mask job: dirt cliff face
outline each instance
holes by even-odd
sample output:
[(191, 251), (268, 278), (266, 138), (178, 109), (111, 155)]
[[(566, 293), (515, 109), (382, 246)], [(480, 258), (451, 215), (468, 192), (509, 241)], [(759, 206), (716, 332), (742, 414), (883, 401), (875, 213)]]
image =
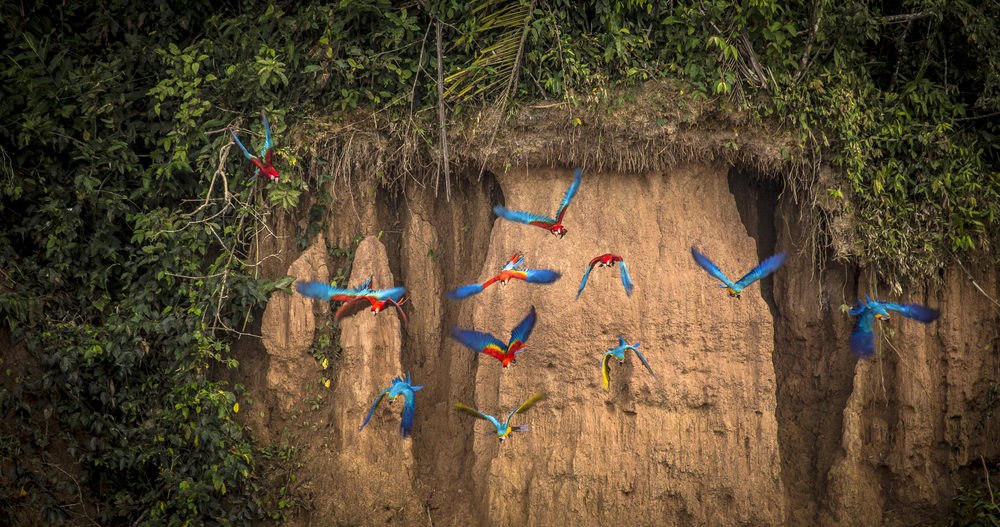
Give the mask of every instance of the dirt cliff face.
[[(539, 228), (494, 219), (493, 204), (552, 216), (572, 180), (572, 168), (500, 168), (459, 179), (449, 204), (434, 198), (433, 189), (411, 185), (395, 198), (341, 188), (325, 238), (343, 246), (356, 235), (369, 236), (356, 248), (351, 286), (374, 274), (376, 287), (407, 286), (409, 331), (403, 332), (394, 313), (359, 313), (341, 324), (341, 354), (325, 373), (309, 353), (313, 331), (329, 317), (324, 303), (276, 292), (263, 318), (266, 357), (241, 356), (250, 390), (268, 402), (269, 415), (251, 421), (260, 436), (277, 439), (286, 425), (295, 428), (304, 464), (296, 474), (313, 505), (292, 518), (293, 524), (526, 525), (631, 523), (641, 525), (902, 525), (942, 517), (957, 481), (951, 470), (972, 457), (998, 455), (996, 444), (977, 434), (956, 450), (954, 438), (978, 423), (970, 403), (997, 367), (995, 317), (990, 303), (958, 268), (943, 277), (943, 285), (891, 300), (924, 303), (943, 310), (940, 322), (927, 326), (898, 316), (884, 324), (896, 332), (880, 346), (882, 359), (857, 363), (845, 345), (854, 320), (840, 309), (860, 294), (876, 294), (864, 271), (832, 263), (819, 273), (795, 203), (777, 189), (721, 164), (684, 164), (668, 171), (638, 174), (600, 173), (588, 169), (564, 222), (570, 232), (561, 240)], [(451, 325), (488, 332), (505, 342), (533, 305), (539, 317), (524, 354), (506, 371), (494, 358), (477, 354), (449, 338)], [(523, 268), (554, 269), (563, 276), (550, 286), (513, 280), (458, 303), (444, 298), (444, 291), (493, 277), (516, 251), (525, 257)], [(776, 251), (790, 252), (784, 268), (733, 299), (691, 259), (693, 245), (735, 280)], [(326, 244), (319, 240), (300, 255), (287, 240), (266, 249), (279, 254), (266, 273), (328, 280)], [(406, 371), (418, 386), (413, 438), (403, 440), (397, 432), (401, 405), (382, 402), (363, 431), (357, 431), (377, 393)], [(451, 408), (459, 402), (501, 419), (537, 391), (548, 397), (510, 422), (530, 428), (500, 443), (491, 425)], [(578, 301), (573, 301), (589, 260), (606, 252), (624, 256), (636, 290), (626, 297), (617, 269), (594, 268)], [(652, 377), (633, 353), (611, 364), (609, 393), (603, 390), (600, 359), (620, 336), (640, 347), (657, 378)], [(976, 274), (976, 284), (997, 297), (996, 277)], [(315, 382), (323, 374), (332, 380), (329, 389)]]

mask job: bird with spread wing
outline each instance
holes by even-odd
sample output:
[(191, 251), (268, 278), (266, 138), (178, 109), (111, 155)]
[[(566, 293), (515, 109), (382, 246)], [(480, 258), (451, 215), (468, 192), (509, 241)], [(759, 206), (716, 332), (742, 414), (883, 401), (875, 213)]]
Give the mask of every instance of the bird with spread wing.
[(511, 211), (502, 206), (498, 205), (494, 207), (494, 212), (500, 217), (506, 220), (519, 223), (541, 227), (562, 238), (568, 231), (562, 224), (566, 211), (578, 189), (582, 180), (582, 168), (578, 168), (575, 172), (573, 182), (567, 191), (554, 219), (548, 217), (520, 211)]
[(274, 145), (271, 138), (269, 124), (265, 112), (262, 110), (265, 138), (265, 142), (260, 152), (260, 157), (253, 156), (246, 148), (235, 133), (230, 127), (230, 132), (244, 154), (257, 168), (253, 177), (248, 181), (253, 182), (259, 174), (263, 174), (266, 179), (270, 181), (277, 180), (280, 176), (273, 166)]
[(591, 271), (595, 266), (600, 267), (614, 267), (615, 263), (619, 263), (621, 278), (627, 296), (630, 296), (634, 286), (632, 282), (625, 263), (621, 256), (612, 254), (605, 254), (592, 259), (584, 276), (575, 299), (577, 300), (584, 289)]
[(446, 293), (446, 297), (452, 300), (461, 300), (481, 292), (492, 283), (499, 282), (505, 286), (512, 279), (519, 279), (529, 283), (550, 284), (562, 276), (556, 271), (545, 269), (517, 269), (524, 261), (522, 254), (516, 253), (505, 265), (499, 274), (480, 284), (470, 284)]
[(516, 362), (516, 355), (524, 351), (527, 346), (526, 342), (534, 328), (537, 319), (535, 308), (531, 306), (529, 313), (513, 330), (509, 342), (505, 344), (491, 334), (470, 330), (464, 330), (456, 326), (452, 327), (451, 334), (454, 339), (465, 346), (479, 353), (484, 353), (498, 359), (504, 368), (508, 368), (512, 363)]
[(860, 306), (849, 310), (849, 314), (858, 316), (855, 326), (849, 338), (849, 344), (852, 351), (859, 359), (864, 360), (875, 354), (873, 324), (876, 319), (888, 320), (890, 316), (888, 311), (898, 312), (904, 316), (926, 324), (934, 322), (941, 315), (938, 310), (919, 304), (899, 304), (887, 302), (873, 301), (866, 295), (865, 301), (858, 300)]
[(638, 342), (633, 345), (628, 344), (623, 337), (619, 336), (619, 345), (614, 348), (610, 348), (604, 355), (602, 359), (602, 374), (604, 387), (606, 391), (610, 391), (609, 385), (610, 361), (616, 358), (621, 366), (624, 362), (625, 356), (625, 352), (631, 348), (642, 362), (649, 373), (656, 379), (655, 374), (642, 354), (636, 349), (642, 344)]
[(399, 431), (401, 436), (404, 438), (410, 437), (413, 425), (415, 413), (415, 392), (424, 386), (412, 386), (409, 374), (403, 377), (397, 376), (393, 381), (392, 386), (379, 393), (362, 425), (358, 430), (361, 431), (369, 421), (377, 405), (384, 397), (388, 396), (390, 404), (398, 397), (404, 397), (404, 405), (402, 413)]
[(496, 428), (498, 438), (501, 442), (512, 432), (521, 432), (529, 430), (526, 425), (521, 425), (513, 427), (509, 425), (510, 421), (514, 414), (524, 413), (534, 405), (545, 398), (544, 393), (536, 393), (520, 406), (509, 414), (503, 424), (496, 418), (490, 415), (484, 414), (474, 409), (459, 403), (454, 404), (454, 409), (459, 410), (489, 422)]
[(785, 262), (787, 255), (786, 251), (778, 254), (774, 255), (763, 261), (748, 273), (735, 283), (729, 280), (713, 262), (692, 247), (691, 251), (696, 263), (711, 275), (724, 283), (718, 286), (721, 288), (728, 288), (729, 296), (739, 299), (743, 290), (753, 283), (767, 276), (779, 268)]

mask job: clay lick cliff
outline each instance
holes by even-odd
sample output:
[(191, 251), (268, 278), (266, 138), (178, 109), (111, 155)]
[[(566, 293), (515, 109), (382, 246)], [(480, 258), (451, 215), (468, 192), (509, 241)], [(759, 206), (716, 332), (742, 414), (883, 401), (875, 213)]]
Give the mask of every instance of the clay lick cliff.
[[(866, 294), (885, 297), (866, 269), (829, 261), (819, 270), (800, 204), (769, 177), (720, 161), (684, 164), (657, 171), (618, 173), (583, 168), (582, 182), (562, 222), (570, 231), (561, 239), (542, 228), (497, 219), (494, 205), (552, 216), (573, 180), (574, 167), (511, 166), (463, 174), (453, 184), (450, 204), (434, 196), (434, 188), (408, 183), (397, 194), (370, 193), (360, 184), (328, 189), (335, 199), (326, 229), (301, 252), (292, 241), (306, 223), (305, 216), (279, 221), (261, 249), (277, 256), (265, 262), (265, 274), (328, 282), (344, 259), (332, 254), (330, 247), (356, 247), (346, 288), (373, 278), (372, 288), (406, 287), (408, 331), (392, 308), (373, 317), (367, 309), (340, 322), (340, 350), (324, 369), (310, 352), (331, 327), (333, 303), (280, 292), (272, 296), (261, 323), (262, 343), (240, 345), (241, 378), (262, 400), (266, 413), (248, 412), (256, 435), (274, 442), (290, 439), (302, 449), (295, 492), (310, 504), (289, 520), (291, 525), (910, 525), (945, 514), (961, 475), (953, 470), (971, 452), (996, 455), (995, 428), (955, 449), (954, 434), (978, 422), (969, 403), (997, 367), (995, 313), (979, 286), (997, 298), (996, 273), (948, 269), (940, 286), (929, 284), (889, 300), (930, 305), (943, 315), (928, 325), (899, 316), (875, 327), (878, 356), (859, 362), (847, 344), (855, 319), (844, 310)], [(533, 305), (538, 316), (526, 348), (509, 368), (451, 338), (452, 326), (489, 333), (505, 343)], [(773, 253), (788, 252), (786, 264), (733, 299), (691, 258), (694, 245), (734, 281)], [(445, 292), (495, 277), (516, 252), (525, 258), (521, 269), (551, 269), (562, 276), (550, 285), (513, 280), (457, 302), (445, 298)], [(384, 397), (363, 430), (359, 430), (379, 393), (407, 373), (417, 386), (412, 437), (399, 436), (403, 397), (390, 404)], [(530, 428), (499, 441), (493, 425), (454, 408), (456, 402), (503, 419), (536, 392), (547, 396), (510, 422)], [(590, 260), (607, 252), (624, 257), (635, 290), (627, 297), (617, 268), (594, 267), (579, 300), (574, 301)], [(609, 363), (609, 391), (602, 385), (602, 357), (620, 338), (639, 347), (655, 379), (634, 352)]]

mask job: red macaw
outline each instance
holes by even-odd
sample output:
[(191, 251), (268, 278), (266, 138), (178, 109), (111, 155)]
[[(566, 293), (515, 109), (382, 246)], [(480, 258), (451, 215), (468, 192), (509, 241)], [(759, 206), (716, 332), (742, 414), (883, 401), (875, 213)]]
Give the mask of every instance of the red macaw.
[(537, 320), (535, 308), (532, 306), (527, 316), (512, 331), (510, 340), (506, 345), (491, 334), (470, 330), (463, 330), (454, 325), (451, 330), (452, 337), (460, 343), (480, 353), (485, 353), (501, 361), (503, 368), (508, 368), (515, 360), (516, 355), (524, 351), (527, 346), (526, 341), (529, 337)]
[(338, 288), (324, 282), (312, 281), (296, 282), (296, 290), (304, 296), (316, 299), (330, 301), (349, 302), (363, 296), (372, 296), (379, 300), (383, 300), (390, 297), (398, 301), (406, 289), (401, 287), (382, 290), (375, 290), (371, 288), (372, 277), (353, 289)]
[(621, 279), (627, 295), (630, 296), (634, 286), (631, 280), (625, 263), (622, 257), (614, 254), (606, 254), (592, 259), (580, 285), (576, 299), (577, 301), (587, 282), (590, 272), (596, 265), (599, 267), (613, 267), (616, 262), (620, 263), (620, 269)]
[(493, 210), (498, 216), (506, 220), (539, 227), (543, 228), (562, 238), (569, 231), (562, 225), (562, 221), (567, 209), (579, 187), (582, 180), (582, 168), (578, 168), (575, 172), (573, 182), (567, 191), (554, 219), (547, 217), (520, 211), (512, 211), (507, 209), (502, 206), (495, 206)]
[(446, 293), (446, 297), (452, 300), (460, 300), (481, 292), (486, 287), (497, 281), (506, 286), (510, 279), (520, 279), (530, 283), (539, 283), (546, 284), (554, 282), (561, 276), (558, 272), (546, 269), (539, 270), (533, 269), (519, 270), (515, 268), (522, 264), (524, 260), (520, 254), (516, 252), (503, 268), (500, 274), (480, 284), (467, 285)]
[(257, 176), (263, 173), (264, 177), (270, 181), (278, 180), (280, 176), (273, 166), (273, 150), (274, 146), (271, 137), (268, 121), (262, 109), (265, 137), (265, 142), (260, 152), (260, 157), (263, 161), (252, 155), (249, 152), (241, 142), (233, 130), (230, 128), (233, 137), (243, 152), (246, 158), (252, 161), (257, 167), (254, 176), (248, 181), (253, 182)]
[(407, 301), (407, 297), (397, 302), (394, 298), (390, 297), (380, 299), (373, 295), (367, 295), (355, 299), (342, 305), (335, 313), (335, 321), (338, 323), (344, 318), (351, 316), (361, 311), (370, 305), (370, 309), (375, 316), (381, 311), (389, 307), (394, 307), (403, 324), (404, 330), (408, 329), (408, 321), (406, 316), (400, 306)]

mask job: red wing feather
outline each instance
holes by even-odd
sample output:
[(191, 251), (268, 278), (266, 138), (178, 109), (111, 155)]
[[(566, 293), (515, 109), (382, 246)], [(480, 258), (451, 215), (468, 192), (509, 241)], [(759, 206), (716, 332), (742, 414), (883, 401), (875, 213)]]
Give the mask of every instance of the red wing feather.
[(335, 321), (339, 323), (344, 318), (352, 316), (366, 308), (368, 308), (374, 305), (374, 301), (368, 297), (360, 297), (342, 305), (335, 314)]

